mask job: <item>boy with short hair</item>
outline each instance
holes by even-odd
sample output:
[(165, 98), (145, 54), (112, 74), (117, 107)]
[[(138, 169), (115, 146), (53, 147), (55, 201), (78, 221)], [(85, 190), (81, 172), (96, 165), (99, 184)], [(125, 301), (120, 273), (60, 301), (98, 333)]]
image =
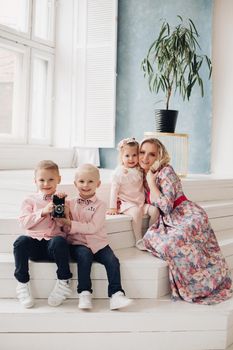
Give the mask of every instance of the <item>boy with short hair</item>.
[(68, 233), (68, 241), (70, 244), (71, 257), (77, 262), (78, 276), (78, 285), (77, 290), (79, 294), (79, 309), (92, 309), (92, 285), (90, 277), (92, 262), (96, 261), (104, 265), (106, 269), (109, 284), (108, 289), (108, 295), (110, 298), (110, 310), (123, 308), (130, 304), (131, 300), (126, 297), (121, 285), (120, 268), (119, 260), (114, 254), (109, 245), (105, 228), (105, 219), (106, 207), (105, 203), (97, 198), (96, 194), (96, 190), (100, 185), (100, 176), (98, 168), (90, 164), (85, 164), (78, 167), (75, 177), (74, 183), (78, 192), (77, 198), (73, 199), (69, 201), (69, 206), (72, 219), (62, 219), (66, 225), (66, 229)]
[[(19, 236), (14, 243), (15, 270), (14, 274), (18, 282), (16, 290), (17, 296), (20, 302), (25, 308), (30, 308), (35, 304), (31, 292), (29, 282), (30, 278), (29, 273), (29, 267), (28, 263), (29, 259), (37, 261), (45, 260), (54, 261), (57, 265), (57, 280), (55, 286), (48, 299), (49, 306), (58, 306), (72, 293), (69, 284), (69, 280), (72, 276), (69, 266), (69, 248), (66, 239), (66, 235), (62, 228), (62, 224), (56, 219), (51, 216), (54, 206), (52, 198), (61, 179), (57, 164), (49, 160), (45, 160), (38, 163), (35, 169), (35, 175), (34, 179), (38, 192), (27, 197), (22, 204), (19, 220), (20, 224), (26, 231), (26, 235)], [(63, 197), (66, 195), (61, 193), (57, 196)]]

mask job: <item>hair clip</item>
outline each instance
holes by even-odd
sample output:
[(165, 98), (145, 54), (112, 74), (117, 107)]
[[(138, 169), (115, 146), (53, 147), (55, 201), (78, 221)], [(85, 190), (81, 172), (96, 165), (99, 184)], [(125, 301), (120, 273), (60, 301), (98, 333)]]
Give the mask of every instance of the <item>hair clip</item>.
[(117, 148), (118, 152), (120, 150), (125, 146), (130, 143), (134, 143), (138, 145), (138, 143), (135, 139), (134, 136), (133, 138), (129, 138), (123, 139), (118, 143)]

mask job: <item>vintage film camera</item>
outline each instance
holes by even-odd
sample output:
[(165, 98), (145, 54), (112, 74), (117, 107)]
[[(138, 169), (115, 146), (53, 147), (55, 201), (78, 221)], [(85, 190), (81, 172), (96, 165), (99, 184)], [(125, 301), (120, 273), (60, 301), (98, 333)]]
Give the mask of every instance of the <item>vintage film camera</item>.
[(57, 218), (64, 218), (65, 216), (65, 197), (61, 198), (55, 195), (53, 195), (53, 200), (54, 208), (52, 213), (51, 214), (52, 217)]

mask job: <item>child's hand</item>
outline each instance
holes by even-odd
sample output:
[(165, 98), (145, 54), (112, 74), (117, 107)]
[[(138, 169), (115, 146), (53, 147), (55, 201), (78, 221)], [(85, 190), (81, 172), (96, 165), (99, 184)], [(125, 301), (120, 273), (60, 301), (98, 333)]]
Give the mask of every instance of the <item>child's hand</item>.
[(57, 218), (55, 219), (59, 226), (61, 226), (61, 230), (66, 233), (69, 233), (71, 229), (71, 221), (70, 219), (62, 218)]
[(69, 207), (66, 204), (64, 209), (65, 217), (63, 218), (55, 218), (56, 222), (61, 226), (63, 227), (63, 231), (65, 232), (69, 232), (71, 227), (71, 217), (72, 219)]
[(107, 210), (106, 214), (109, 215), (115, 215), (119, 214), (118, 209), (116, 208), (111, 208)]
[(65, 218), (68, 219), (72, 219), (72, 218), (69, 206), (65, 204), (64, 210)]
[(46, 207), (43, 208), (41, 215), (43, 217), (49, 214), (51, 214), (54, 208), (54, 206), (53, 202), (49, 202)]
[(56, 196), (60, 198), (64, 198), (67, 197), (67, 194), (63, 192), (59, 192), (55, 193)]
[(71, 220), (68, 218), (55, 218), (53, 219), (61, 225), (59, 226), (67, 226), (71, 227)]

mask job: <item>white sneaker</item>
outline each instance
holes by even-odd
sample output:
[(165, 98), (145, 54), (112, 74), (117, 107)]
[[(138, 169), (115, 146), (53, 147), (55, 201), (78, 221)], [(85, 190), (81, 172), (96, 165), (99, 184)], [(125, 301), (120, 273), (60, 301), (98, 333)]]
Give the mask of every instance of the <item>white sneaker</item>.
[(92, 294), (88, 291), (84, 291), (79, 294), (79, 306), (78, 304), (79, 309), (92, 309)]
[(69, 280), (60, 280), (58, 279), (55, 284), (54, 288), (50, 294), (48, 300), (48, 304), (51, 306), (57, 306), (61, 305), (66, 298), (72, 293), (69, 282)]
[(31, 293), (29, 281), (28, 283), (24, 283), (18, 282), (16, 289), (16, 294), (19, 301), (22, 306), (26, 308), (30, 308), (34, 305), (34, 301)]
[(126, 297), (123, 292), (119, 291), (115, 293), (114, 293), (110, 299), (110, 310), (114, 310), (126, 307), (132, 303), (132, 300)]

